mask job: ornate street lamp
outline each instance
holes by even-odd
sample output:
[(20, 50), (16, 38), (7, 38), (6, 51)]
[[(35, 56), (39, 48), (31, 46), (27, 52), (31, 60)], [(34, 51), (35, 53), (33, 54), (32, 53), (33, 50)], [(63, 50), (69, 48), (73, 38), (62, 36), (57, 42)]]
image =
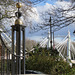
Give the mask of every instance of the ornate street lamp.
[(52, 51), (52, 30), (51, 19), (51, 15), (50, 17), (50, 21), (49, 19), (50, 25), (50, 39), (51, 49)]
[[(18, 0), (18, 4), (17, 2), (16, 6), (18, 9), (18, 10), (15, 14), (17, 18), (15, 21), (15, 25), (10, 26), (12, 27), (12, 75), (18, 74), (22, 74), (20, 73), (25, 74), (25, 27), (27, 27), (23, 25), (23, 23), (20, 18), (22, 15), (21, 11), (20, 13), (20, 7), (21, 9), (22, 5), (19, 1), (20, 0)], [(16, 38), (16, 51), (15, 48), (15, 41), (14, 43), (15, 39)], [(21, 52), (23, 52), (23, 54), (21, 57)], [(23, 64), (22, 61), (21, 62), (22, 59), (20, 58), (23, 58)], [(21, 68), (21, 63), (23, 65)], [(22, 39), (22, 43), (21, 45), (21, 41)], [(21, 48), (22, 46), (22, 50)], [(16, 33), (16, 36), (15, 35)]]

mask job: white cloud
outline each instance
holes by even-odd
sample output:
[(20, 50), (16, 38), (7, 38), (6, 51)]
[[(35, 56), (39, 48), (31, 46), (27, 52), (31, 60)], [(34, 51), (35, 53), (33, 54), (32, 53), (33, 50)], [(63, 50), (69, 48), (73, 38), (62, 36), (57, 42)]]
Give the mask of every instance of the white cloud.
[(39, 14), (36, 8), (33, 7), (33, 9), (32, 7), (33, 12), (34, 13), (30, 12), (27, 13), (31, 14), (30, 20), (35, 21), (37, 22), (39, 19)]
[(55, 4), (57, 8), (68, 9), (71, 5), (71, 3), (70, 2), (62, 1), (63, 2), (57, 1)]
[[(58, 1), (54, 4), (56, 5), (54, 5), (47, 3), (43, 6), (39, 6), (35, 8), (37, 12), (37, 15), (39, 15), (38, 18), (38, 22), (42, 22), (41, 16), (42, 18), (41, 14), (47, 15), (45, 17), (48, 15), (44, 13), (46, 13), (46, 12), (50, 14), (55, 15), (54, 11), (56, 11), (58, 9), (64, 9), (64, 10), (68, 9), (73, 5), (69, 2), (64, 1), (62, 2)], [(75, 10), (73, 11), (67, 12), (63, 12), (67, 14), (65, 14), (66, 17), (70, 16), (74, 16), (75, 14), (74, 15), (75, 11)], [(60, 15), (59, 12), (58, 14)], [(35, 17), (34, 18), (35, 20)]]

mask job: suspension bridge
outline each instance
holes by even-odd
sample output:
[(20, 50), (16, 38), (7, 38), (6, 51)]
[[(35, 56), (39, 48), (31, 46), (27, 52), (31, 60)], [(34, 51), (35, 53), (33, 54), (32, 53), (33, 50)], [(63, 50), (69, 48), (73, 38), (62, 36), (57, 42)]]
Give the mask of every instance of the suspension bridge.
[[(68, 35), (63, 38), (65, 39), (61, 40), (61, 42), (54, 41), (54, 45), (52, 42), (53, 47), (56, 48), (59, 53), (59, 57), (60, 56), (66, 61), (71, 60), (70, 66), (71, 65), (72, 67), (72, 64), (75, 64), (75, 42), (71, 40), (70, 31), (68, 31)], [(40, 47), (46, 47), (46, 45), (48, 49), (49, 48), (51, 47), (50, 42), (50, 33), (48, 33), (48, 36), (41, 41), (43, 42), (40, 42)], [(34, 50), (34, 48), (31, 50), (29, 51), (32, 51)]]
[[(59, 41), (59, 43), (54, 41), (54, 47), (58, 50), (60, 57), (61, 55), (64, 59), (66, 56), (66, 59), (68, 55), (69, 57), (69, 59), (73, 59), (74, 61), (75, 57), (75, 42), (71, 40), (70, 31), (68, 31), (68, 35), (66, 36), (65, 37), (60, 43)], [(1, 34), (1, 38), (7, 48), (11, 49), (12, 41), (11, 36), (7, 33), (3, 32), (3, 31), (4, 30), (0, 29)], [(47, 48), (50, 48), (50, 33), (48, 33), (48, 36), (41, 41), (43, 42), (40, 42), (40, 47), (46, 47), (47, 44)], [(29, 51), (32, 51), (34, 50), (34, 48), (31, 50)], [(10, 50), (11, 54), (13, 53), (11, 52)], [(15, 43), (16, 43), (16, 42), (15, 41)]]

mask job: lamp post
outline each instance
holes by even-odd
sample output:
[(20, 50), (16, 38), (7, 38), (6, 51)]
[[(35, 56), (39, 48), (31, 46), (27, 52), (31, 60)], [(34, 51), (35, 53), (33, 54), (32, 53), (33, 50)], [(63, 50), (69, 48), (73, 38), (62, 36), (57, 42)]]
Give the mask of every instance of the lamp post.
[(51, 19), (51, 15), (49, 20), (50, 24), (50, 39), (51, 49), (52, 51), (52, 30)]
[[(15, 25), (10, 26), (12, 27), (12, 75), (18, 74), (22, 74), (20, 73), (25, 74), (25, 27), (27, 26), (24, 26), (20, 18), (22, 15), (19, 9), (23, 6), (22, 5), (19, 1), (20, 0), (18, 0), (18, 4), (17, 2), (16, 6), (18, 9), (18, 10), (15, 14), (17, 18), (15, 21)], [(15, 39), (16, 37), (16, 51), (14, 47), (15, 45), (15, 41), (14, 43)], [(21, 49), (23, 53), (23, 54), (21, 57)], [(21, 59), (22, 56), (23, 59), (23, 64), (21, 60)], [(21, 45), (21, 39), (23, 41)], [(24, 66), (21, 66), (21, 64), (22, 64)], [(16, 35), (16, 36), (15, 37), (15, 35)], [(15, 56), (15, 54), (16, 54), (16, 55)], [(16, 62), (15, 63), (15, 61), (16, 61)], [(14, 65), (15, 65), (15, 66), (14, 67)]]
[(53, 22), (53, 49), (55, 49), (55, 45), (54, 38), (54, 20)]
[(55, 49), (54, 37), (54, 30), (53, 33), (53, 49)]
[[(1, 25), (2, 14), (0, 11), (0, 23)], [(0, 30), (0, 38), (1, 36), (2, 30)], [(1, 40), (0, 42), (1, 44)]]

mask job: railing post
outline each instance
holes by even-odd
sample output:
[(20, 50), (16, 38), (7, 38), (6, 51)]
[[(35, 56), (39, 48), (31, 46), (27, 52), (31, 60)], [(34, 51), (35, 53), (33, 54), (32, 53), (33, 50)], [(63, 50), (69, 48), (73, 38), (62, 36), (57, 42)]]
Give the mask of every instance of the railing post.
[(26, 29), (22, 28), (23, 36), (23, 57), (24, 55), (23, 60), (24, 65), (23, 69), (23, 73), (25, 74), (25, 30)]
[(16, 74), (15, 73), (15, 69), (14, 62), (15, 62), (14, 57), (14, 28), (12, 26), (12, 58), (11, 65), (12, 63), (11, 67), (12, 65), (11, 71), (12, 69), (12, 75)]

